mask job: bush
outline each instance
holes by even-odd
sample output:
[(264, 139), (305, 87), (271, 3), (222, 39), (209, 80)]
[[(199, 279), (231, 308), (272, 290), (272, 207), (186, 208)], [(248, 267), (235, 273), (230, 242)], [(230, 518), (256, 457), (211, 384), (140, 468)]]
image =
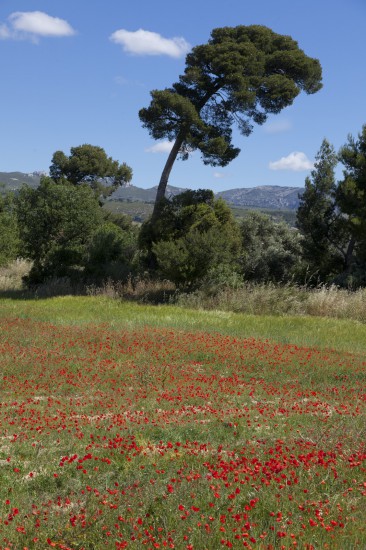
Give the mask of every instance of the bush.
[(20, 243), (19, 238), (19, 233), (15, 216), (9, 212), (0, 212), (0, 266), (5, 266), (16, 259), (18, 255)]
[(133, 265), (137, 250), (137, 237), (136, 232), (129, 230), (124, 230), (110, 221), (100, 226), (92, 236), (88, 249), (88, 258), (86, 264), (86, 274), (101, 279), (113, 278), (113, 280), (124, 279), (134, 270)]
[(198, 285), (200, 280), (215, 266), (226, 265), (233, 267), (238, 264), (241, 254), (241, 244), (239, 228), (233, 217), (229, 208), (223, 200), (214, 198), (213, 192), (208, 190), (187, 191), (175, 197), (170, 201), (166, 200), (162, 201), (158, 218), (150, 220), (143, 225), (139, 241), (146, 258), (148, 268), (153, 271), (161, 277), (169, 279), (181, 287), (194, 287)]
[(245, 280), (256, 282), (288, 282), (298, 277), (302, 270), (301, 259), (301, 247), (302, 237), (298, 231), (290, 227), (284, 222), (275, 221), (265, 214), (253, 212), (241, 222), (241, 228), (243, 248), (245, 252), (242, 263), (242, 270)]
[(0, 266), (5, 266), (7, 265), (16, 259), (19, 253), (19, 249), (20, 243), (18, 225), (14, 211), (13, 198), (13, 194), (9, 194), (4, 197), (0, 195)]
[(16, 210), (22, 245), (22, 255), (27, 258), (33, 260), (33, 265), (28, 278), (28, 284), (37, 284), (54, 277), (70, 277), (78, 280), (83, 271), (86, 259), (86, 250), (92, 236), (102, 221), (101, 210), (91, 189), (86, 186), (75, 187), (70, 184), (56, 184), (48, 178), (43, 178), (38, 189), (32, 189), (26, 186), (21, 189), (16, 199)]

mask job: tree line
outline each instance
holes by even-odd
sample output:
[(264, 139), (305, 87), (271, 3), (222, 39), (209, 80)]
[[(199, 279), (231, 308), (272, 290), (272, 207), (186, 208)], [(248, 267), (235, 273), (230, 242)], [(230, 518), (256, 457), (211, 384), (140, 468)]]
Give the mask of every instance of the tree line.
[[(43, 177), (37, 189), (24, 185), (17, 193), (3, 193), (0, 197), (0, 265), (5, 265), (20, 255), (33, 261), (27, 284), (33, 286), (56, 277), (67, 277), (73, 282), (101, 283), (105, 280), (125, 281), (130, 277), (150, 277), (170, 280), (180, 288), (193, 289), (203, 285), (214, 287), (239, 285), (246, 281), (316, 285), (320, 283), (355, 288), (366, 285), (366, 124), (357, 138), (351, 136), (337, 154), (326, 138), (321, 145), (313, 169), (306, 181), (297, 214), (296, 229), (261, 212), (252, 212), (243, 220), (237, 222), (225, 200), (215, 198), (211, 190), (188, 190), (170, 199), (164, 197), (160, 200), (158, 217), (149, 219), (138, 227), (127, 215), (110, 213), (105, 207), (103, 199), (115, 188), (114, 172), (119, 179), (121, 166), (106, 155), (100, 147), (85, 145), (73, 148), (69, 156), (64, 155), (61, 167), (59, 151), (54, 154), (50, 172), (54, 177)], [(335, 171), (338, 162), (343, 165), (343, 178), (336, 182)], [(123, 164), (126, 182), (132, 177), (132, 169)], [(75, 172), (70, 182), (70, 165)]]
[[(319, 151), (314, 168), (306, 182), (298, 213), (296, 230), (259, 213), (253, 213), (240, 223), (236, 222), (227, 204), (208, 190), (188, 191), (170, 200), (164, 196), (171, 170), (177, 157), (186, 161), (193, 150), (200, 150), (204, 164), (226, 166), (241, 150), (232, 144), (232, 127), (237, 126), (244, 137), (250, 135), (255, 124), (263, 124), (270, 113), (277, 113), (291, 104), (301, 91), (312, 95), (322, 88), (322, 72), (319, 60), (308, 57), (291, 37), (277, 34), (267, 27), (252, 25), (214, 29), (208, 42), (194, 48), (187, 56), (184, 74), (168, 89), (151, 91), (151, 104), (139, 112), (140, 119), (153, 138), (173, 140), (173, 145), (161, 175), (152, 217), (139, 228), (126, 217), (109, 213), (103, 207), (104, 200), (119, 186), (131, 182), (132, 170), (126, 163), (120, 164), (107, 155), (101, 147), (86, 144), (71, 148), (70, 155), (58, 150), (53, 155), (49, 177), (43, 177), (37, 190), (24, 186), (17, 194), (2, 197), (0, 203), (0, 263), (4, 264), (19, 254), (33, 261), (27, 284), (35, 285), (54, 277), (67, 277), (75, 281), (123, 280), (131, 276), (165, 277), (180, 287), (194, 288), (200, 285), (238, 285), (244, 280), (265, 282), (332, 283), (353, 287), (365, 285), (366, 239), (366, 126), (356, 139), (349, 135), (347, 144), (336, 154), (331, 144), (324, 140)], [(343, 179), (337, 182), (334, 173), (338, 161), (344, 166)]]

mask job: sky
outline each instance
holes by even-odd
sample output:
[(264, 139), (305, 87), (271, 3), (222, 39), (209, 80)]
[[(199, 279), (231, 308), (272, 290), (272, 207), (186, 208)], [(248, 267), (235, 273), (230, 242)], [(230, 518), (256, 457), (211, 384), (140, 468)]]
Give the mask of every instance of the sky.
[[(157, 185), (171, 144), (153, 140), (142, 126), (138, 116), (139, 110), (150, 104), (150, 90), (169, 88), (184, 71), (186, 55), (192, 47), (208, 42), (212, 28), (256, 24), (268, 26), (276, 33), (290, 35), (308, 56), (319, 59), (323, 70), (323, 89), (314, 95), (299, 94), (291, 106), (276, 115), (270, 115), (265, 125), (257, 126), (248, 138), (234, 131), (234, 145), (242, 150), (240, 155), (225, 168), (205, 166), (197, 151), (187, 160), (175, 162), (169, 181), (171, 185), (192, 189), (207, 188), (217, 191), (266, 185), (303, 186), (313, 167), (314, 160), (325, 137), (337, 150), (346, 143), (349, 133), (356, 138), (366, 121), (366, 0), (260, 0), (256, 2), (244, 0), (186, 0), (182, 2), (163, 0), (0, 0), (0, 171), (48, 172), (53, 153), (59, 149), (70, 155), (70, 148), (87, 143), (103, 147), (110, 157), (133, 168), (133, 185), (145, 188)], [(341, 178), (343, 169), (339, 165), (336, 175)]]

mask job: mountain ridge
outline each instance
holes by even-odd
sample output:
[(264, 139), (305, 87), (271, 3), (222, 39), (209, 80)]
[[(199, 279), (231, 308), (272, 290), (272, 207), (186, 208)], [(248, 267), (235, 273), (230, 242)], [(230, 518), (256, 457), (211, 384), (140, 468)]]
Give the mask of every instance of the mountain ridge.
[[(273, 185), (263, 185), (252, 187), (240, 187), (214, 193), (216, 197), (222, 197), (230, 206), (260, 208), (283, 209), (296, 210), (299, 205), (299, 198), (305, 189), (296, 187)], [(114, 192), (109, 199), (109, 201), (118, 201), (154, 203), (157, 190), (157, 185), (146, 189), (130, 185), (125, 187), (121, 187)], [(0, 172), (0, 183), (5, 183), (5, 189), (14, 190), (18, 190), (24, 183), (33, 187), (38, 187), (43, 172), (24, 173), (15, 171), (16, 172)], [(183, 192), (188, 189), (167, 185), (166, 197), (173, 197)]]
[[(275, 186), (266, 185), (246, 188), (238, 188), (217, 192), (214, 196), (223, 198), (227, 203), (233, 206), (240, 206), (259, 208), (271, 208), (297, 210), (299, 204), (299, 195), (303, 194), (304, 188), (284, 186)], [(157, 186), (146, 189), (139, 188), (134, 186), (127, 187), (118, 189), (110, 198), (110, 200), (135, 202), (133, 201), (154, 202), (157, 190)], [(170, 197), (177, 195), (187, 189), (168, 185), (166, 195)]]

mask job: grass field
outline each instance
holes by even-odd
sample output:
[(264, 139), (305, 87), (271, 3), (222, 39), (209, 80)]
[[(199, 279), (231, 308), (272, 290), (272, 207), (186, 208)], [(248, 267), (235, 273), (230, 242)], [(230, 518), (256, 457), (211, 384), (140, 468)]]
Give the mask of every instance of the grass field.
[(168, 306), (145, 306), (99, 297), (66, 297), (43, 300), (0, 300), (0, 426), (0, 548), (17, 550), (55, 548), (77, 550), (163, 548), (214, 550), (221, 548), (284, 549), (345, 549), (366, 548), (365, 516), (366, 478), (366, 325), (359, 322), (311, 317), (262, 317), (223, 312), (190, 310)]

